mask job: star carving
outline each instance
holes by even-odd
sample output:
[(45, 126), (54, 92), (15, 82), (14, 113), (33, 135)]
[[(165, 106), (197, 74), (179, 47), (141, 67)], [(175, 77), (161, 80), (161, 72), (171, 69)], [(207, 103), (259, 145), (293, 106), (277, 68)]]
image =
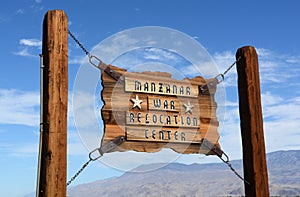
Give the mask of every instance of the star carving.
[(135, 99), (132, 98), (131, 101), (133, 103), (133, 107), (132, 108), (138, 107), (136, 108), (141, 109), (141, 103), (144, 101), (140, 100), (139, 99), (137, 94)]
[(194, 106), (190, 104), (190, 101), (188, 101), (187, 104), (183, 104), (183, 105), (185, 108), (185, 114), (189, 113), (192, 114), (192, 109)]

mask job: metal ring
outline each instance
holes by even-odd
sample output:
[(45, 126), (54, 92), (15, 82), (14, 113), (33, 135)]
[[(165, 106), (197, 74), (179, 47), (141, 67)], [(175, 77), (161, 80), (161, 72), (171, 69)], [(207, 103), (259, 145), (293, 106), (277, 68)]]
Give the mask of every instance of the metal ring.
[[(102, 155), (100, 149), (101, 148), (97, 148), (95, 149), (89, 153), (89, 159), (93, 161), (95, 161), (99, 159), (101, 156), (102, 158)], [(96, 157), (92, 157), (92, 153), (93, 155), (95, 151), (96, 152), (97, 150), (99, 154), (100, 155)]]
[[(100, 64), (102, 63), (102, 60), (99, 60), (101, 59), (93, 55), (88, 55), (89, 59), (89, 61), (94, 67), (95, 65), (95, 67), (100, 69), (98, 65), (99, 65)], [(97, 64), (96, 64), (91, 60), (94, 58), (99, 62), (97, 66)]]
[(224, 81), (224, 75), (222, 74), (220, 74), (216, 76), (215, 79), (217, 80), (217, 84), (218, 84)]
[[(224, 163), (229, 164), (229, 159), (228, 155), (224, 152), (222, 150), (222, 155), (218, 157), (224, 162)], [(224, 159), (223, 158), (223, 154), (226, 158), (226, 160)]]

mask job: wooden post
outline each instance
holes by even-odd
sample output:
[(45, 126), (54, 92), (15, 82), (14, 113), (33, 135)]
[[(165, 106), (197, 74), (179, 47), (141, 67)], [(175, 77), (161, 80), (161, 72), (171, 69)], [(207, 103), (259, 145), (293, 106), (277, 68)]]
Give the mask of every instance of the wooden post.
[(38, 189), (37, 193), (39, 197), (66, 197), (66, 167), (67, 137), (67, 116), (68, 94), (68, 21), (64, 12), (60, 10), (53, 10), (46, 13), (43, 23), (43, 45), (42, 49), (43, 53), (44, 72), (43, 77), (43, 104), (43, 112), (41, 133), (42, 137), (41, 143), (40, 166), (39, 179), (37, 189)]
[(258, 60), (257, 54), (254, 47), (248, 46), (247, 47), (243, 47), (237, 50), (236, 57), (241, 59), (237, 62), (238, 82), (239, 101), (240, 121), (242, 138), (243, 152), (244, 177), (250, 184), (245, 183), (245, 191), (246, 197), (265, 197), (269, 196), (268, 179), (264, 139), (263, 124), (261, 102)]

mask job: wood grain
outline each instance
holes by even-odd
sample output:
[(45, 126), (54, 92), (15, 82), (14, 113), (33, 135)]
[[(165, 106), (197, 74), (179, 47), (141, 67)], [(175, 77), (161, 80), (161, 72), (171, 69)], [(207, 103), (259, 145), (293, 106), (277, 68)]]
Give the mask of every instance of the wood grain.
[(263, 125), (260, 90), (260, 84), (258, 62), (257, 54), (254, 47), (245, 47), (238, 49), (235, 57), (240, 59), (237, 64), (238, 80), (239, 102), (239, 107), (241, 123), (241, 129), (243, 149), (244, 177), (250, 184), (245, 184), (245, 194), (249, 197), (262, 197), (269, 196), (268, 177), (265, 149)]
[(135, 75), (126, 74), (125, 77), (125, 84), (126, 82), (125, 91), (128, 92), (137, 92), (151, 94), (172, 95), (176, 96), (193, 97), (197, 97), (198, 93), (198, 87), (197, 85), (193, 85), (187, 80), (177, 80), (169, 78), (150, 75), (143, 74)]
[[(123, 75), (125, 79), (124, 83), (118, 83), (105, 72), (102, 73), (102, 79), (103, 89), (101, 93), (104, 105), (101, 111), (105, 130), (102, 140), (102, 145), (120, 135), (125, 136), (127, 141), (113, 151), (120, 151), (133, 150), (143, 152), (155, 152), (161, 150), (161, 148), (170, 148), (179, 153), (196, 153), (211, 154), (213, 153), (201, 146), (201, 140), (206, 137), (218, 147), (220, 147), (218, 143), (219, 138), (218, 127), (219, 124), (216, 115), (217, 104), (214, 99), (214, 94), (217, 88), (212, 88), (208, 94), (200, 94), (198, 89), (208, 81), (198, 76), (192, 79), (176, 80), (171, 78), (171, 74), (164, 72), (151, 72), (147, 71), (142, 73), (130, 73), (123, 69), (109, 65), (113, 69)], [(136, 91), (135, 79), (143, 84), (147, 82), (157, 84), (161, 83), (164, 88), (168, 85), (182, 86), (185, 91), (181, 94), (172, 94), (166, 93), (166, 89), (162, 89), (160, 93), (157, 85), (155, 92), (144, 91), (145, 86), (138, 84)], [(173, 139), (168, 139), (168, 133), (165, 133), (164, 139), (145, 139), (145, 129), (153, 130), (158, 129), (156, 136), (163, 135), (159, 133), (159, 129), (168, 131), (173, 135)], [(176, 130), (181, 131), (186, 130), (187, 140), (186, 142), (179, 141), (174, 138), (174, 134)], [(140, 101), (140, 108), (135, 106), (132, 100), (138, 98)], [(153, 104), (159, 100), (162, 104), (158, 107)], [(192, 106), (191, 111), (186, 111), (186, 105)], [(158, 119), (153, 121), (153, 115)], [(169, 123), (168, 116), (170, 116), (171, 120)], [(187, 92), (186, 87), (189, 87)]]
[(188, 144), (194, 143), (201, 144), (202, 137), (200, 132), (198, 132), (198, 129), (182, 128), (173, 128), (155, 127), (151, 127), (147, 128), (143, 127), (127, 127), (126, 130), (126, 139), (132, 141), (153, 142), (163, 142), (184, 143), (190, 143)]
[(53, 10), (46, 13), (43, 24), (43, 60), (44, 64), (43, 87), (43, 110), (44, 108), (42, 133), (41, 152), (40, 179), (38, 183), (38, 197), (50, 196), (57, 197), (66, 196), (66, 180), (67, 158), (67, 117), (68, 95), (68, 22), (67, 17), (63, 11), (59, 10)]

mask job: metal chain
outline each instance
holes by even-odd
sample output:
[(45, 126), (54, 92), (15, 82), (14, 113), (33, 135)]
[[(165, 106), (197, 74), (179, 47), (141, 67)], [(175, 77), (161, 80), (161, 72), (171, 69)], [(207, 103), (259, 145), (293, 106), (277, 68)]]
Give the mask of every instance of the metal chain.
[[(202, 145), (209, 149), (211, 151), (217, 156), (226, 164), (227, 164), (229, 168), (233, 171), (236, 176), (240, 178), (244, 183), (245, 181), (245, 183), (250, 185), (250, 183), (243, 178), (232, 166), (229, 160), (229, 158), (227, 154), (215, 145), (208, 140), (204, 138), (202, 142)], [(223, 154), (226, 158), (226, 160), (222, 158)]]
[[(228, 166), (237, 177), (238, 177), (244, 182), (249, 185), (251, 184), (241, 176), (232, 166), (229, 160), (229, 158), (227, 154), (222, 151), (222, 153), (221, 155), (212, 148), (211, 151), (213, 151), (224, 163), (228, 165)], [(225, 76), (233, 67), (239, 60), (240, 62), (241, 56), (239, 56), (223, 73), (216, 76), (215, 79), (217, 83), (218, 84), (224, 81)], [(204, 92), (206, 91), (208, 86), (203, 86), (201, 90)], [(225, 155), (226, 159), (225, 161), (222, 157), (222, 155)]]
[[(68, 181), (66, 185), (69, 186), (80, 174), (89, 164), (91, 161), (95, 161), (97, 159), (93, 159), (91, 156), (91, 154), (90, 152), (89, 159), (84, 165), (83, 163), (83, 165), (72, 178)], [(70, 30), (68, 30), (68, 33), (71, 37), (85, 53), (90, 59), (91, 57), (90, 52), (82, 45), (78, 39), (74, 36)]]
[[(68, 33), (71, 37), (85, 53), (89, 58), (90, 63), (96, 67), (102, 70), (103, 68), (100, 67), (93, 63), (92, 59), (94, 58), (98, 61), (102, 64), (102, 61), (97, 57), (90, 54), (90, 53), (79, 41), (71, 32), (72, 31), (68, 30)], [(216, 153), (221, 160), (226, 164), (227, 164), (229, 168), (233, 171), (235, 175), (239, 177), (242, 181), (249, 185), (251, 184), (241, 176), (232, 166), (229, 160), (229, 157), (223, 152), (221, 152), (225, 155), (226, 159), (225, 161), (222, 157), (223, 156), (219, 156), (212, 148), (211, 150)], [(98, 156), (100, 157), (93, 158), (92, 159), (91, 154), (95, 151), (100, 149), (95, 149), (95, 150), (91, 152), (89, 156), (90, 158), (72, 178), (67, 182), (67, 186), (71, 184), (76, 178), (88, 165), (91, 161), (94, 161), (100, 158), (102, 155)], [(222, 82), (223, 81), (225, 76), (241, 58), (240, 56), (239, 56), (234, 63), (231, 64), (223, 73), (216, 76), (215, 79), (216, 79), (218, 84)], [(222, 77), (221, 78), (221, 79), (218, 78)]]
[(68, 32), (69, 34), (78, 45), (85, 53), (88, 57), (90, 64), (104, 72), (117, 81), (122, 82), (120, 83), (124, 82), (124, 78), (122, 75), (111, 68), (101, 60), (101, 59), (94, 55), (90, 54), (90, 53), (79, 41), (69, 30)]
[(229, 67), (223, 74), (224, 75), (226, 75), (228, 71), (230, 71), (235, 64), (241, 59), (241, 56), (239, 56), (234, 63), (230, 66)]
[(75, 180), (78, 175), (86, 168), (91, 161), (95, 161), (102, 157), (104, 153), (110, 152), (112, 150), (123, 143), (125, 140), (124, 136), (119, 136), (114, 139), (115, 140), (110, 141), (103, 146), (100, 147), (95, 149), (89, 153), (89, 161), (86, 162), (78, 171), (67, 183), (67, 186), (71, 184), (71, 182)]
[(208, 90), (215, 88), (217, 84), (219, 84), (224, 81), (225, 76), (233, 67), (241, 58), (240, 55), (225, 71), (221, 74), (219, 74), (211, 80), (203, 85), (198, 87), (200, 88), (199, 89), (200, 93), (204, 94), (208, 92), (210, 91)]
[[(220, 157), (217, 153), (218, 156), (221, 160), (222, 161), (230, 168), (232, 172), (244, 182), (249, 185), (251, 184), (241, 176), (232, 166), (229, 159), (228, 155), (224, 152), (222, 150), (223, 155), (225, 155), (226, 159), (226, 160), (222, 158), (222, 154)], [(215, 79), (216, 79), (218, 84), (222, 82), (223, 81), (225, 76), (233, 67), (239, 60), (240, 62), (241, 56), (239, 56), (223, 73), (216, 76)], [(211, 150), (214, 152), (215, 152), (212, 148)], [(218, 78), (222, 77), (221, 78), (221, 79)]]
[(80, 42), (72, 33), (69, 29), (68, 32), (68, 33), (71, 37), (78, 45), (85, 53), (86, 55), (90, 57), (90, 52), (88, 51), (87, 50)]
[[(95, 56), (90, 54), (90, 53), (82, 44), (74, 35), (69, 29), (68, 32), (68, 33), (71, 37), (85, 53), (89, 58), (90, 63), (94, 66), (102, 70), (105, 70), (102, 68), (98, 66), (101, 65), (103, 63), (102, 60)], [(224, 81), (224, 78), (225, 76), (233, 67), (241, 58), (241, 56), (239, 56), (236, 60), (236, 61), (231, 64), (222, 74), (218, 74), (215, 78), (217, 80), (217, 84), (218, 84)], [(95, 59), (100, 63), (97, 65), (92, 61), (92, 59)]]
[[(69, 29), (68, 32), (68, 33), (71, 37), (77, 44), (88, 57), (89, 59), (89, 61), (92, 65), (101, 70), (105, 70), (105, 69), (107, 66), (101, 59), (94, 55), (91, 55), (90, 53), (82, 44), (74, 35)], [(93, 62), (96, 61), (97, 63)]]
[(218, 74), (215, 78), (216, 79), (218, 84), (224, 81), (225, 76), (233, 67), (241, 58), (241, 56), (240, 56), (225, 70), (222, 74)]
[(229, 158), (227, 154), (223, 152), (224, 156), (225, 154), (226, 160), (223, 159), (222, 156), (218, 156), (226, 165), (227, 163), (227, 165), (236, 176), (238, 177), (244, 182), (249, 185), (251, 184), (241, 176), (232, 166), (229, 160)]
[[(89, 161), (86, 162), (77, 172), (67, 183), (67, 186), (71, 184), (79, 175), (88, 165), (91, 161), (95, 161), (99, 159), (101, 156), (102, 158), (103, 153), (101, 149), (101, 147), (95, 149), (89, 153)], [(109, 148), (115, 148), (111, 146), (110, 146)], [(107, 145), (105, 146), (103, 147), (105, 147), (109, 146)], [(111, 149), (106, 150), (108, 151)], [(94, 153), (99, 152), (96, 154)]]
[(79, 171), (67, 182), (67, 186), (68, 186), (78, 177), (76, 176), (80, 176), (79, 175), (88, 165), (91, 161), (94, 161), (91, 159), (85, 163), (80, 169), (81, 170), (77, 170)]

